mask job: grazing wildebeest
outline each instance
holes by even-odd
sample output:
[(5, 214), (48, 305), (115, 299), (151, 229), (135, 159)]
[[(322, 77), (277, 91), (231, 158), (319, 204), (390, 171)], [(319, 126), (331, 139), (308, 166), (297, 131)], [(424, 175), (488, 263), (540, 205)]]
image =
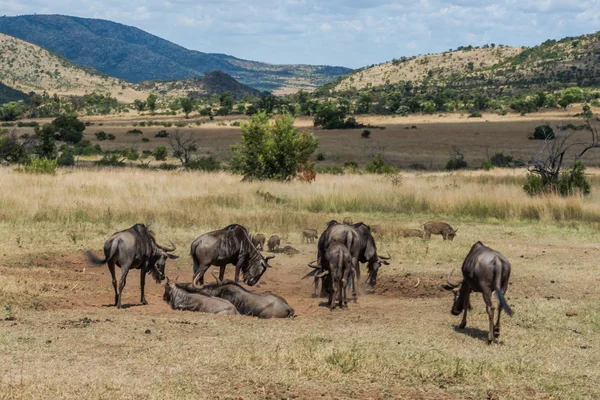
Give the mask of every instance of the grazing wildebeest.
[(353, 221), (351, 217), (345, 217), (343, 220), (343, 224), (350, 225), (354, 224), (353, 223)]
[(240, 270), (242, 272), (244, 282), (250, 286), (255, 285), (269, 266), (268, 261), (275, 256), (263, 257), (252, 242), (247, 230), (241, 225), (234, 224), (222, 229), (201, 235), (191, 244), (191, 254), (194, 265), (194, 284), (203, 284), (205, 273), (211, 265), (220, 266), (219, 279), (223, 280), (226, 265), (231, 264), (235, 265), (235, 282), (239, 281)]
[[(158, 284), (165, 279), (165, 266), (167, 258), (175, 260), (179, 257), (168, 253), (175, 251), (176, 247), (171, 243), (172, 247), (168, 248), (157, 244), (153, 232), (143, 224), (136, 224), (130, 228), (113, 234), (104, 244), (104, 259), (99, 258), (89, 251), (87, 253), (88, 259), (93, 263), (99, 265), (107, 263), (110, 272), (115, 293), (115, 304), (117, 308), (121, 308), (122, 293), (126, 283), (127, 274), (130, 269), (140, 269), (141, 303), (147, 304), (144, 291), (146, 274), (151, 273)], [(122, 271), (118, 291), (115, 271), (115, 265), (120, 267)]]
[(280, 247), (280, 237), (277, 235), (272, 235), (269, 239), (267, 243), (268, 248), (270, 252), (272, 252)]
[(256, 235), (252, 237), (252, 242), (255, 247), (259, 250), (264, 250), (264, 244), (266, 240), (266, 236), (263, 234), (256, 234)]
[(456, 234), (457, 230), (454, 230), (449, 224), (441, 222), (436, 222), (430, 221), (423, 225), (424, 229), (424, 236), (426, 239), (430, 239), (432, 234), (439, 234), (443, 236), (443, 240), (448, 240), (452, 241)]
[[(368, 270), (367, 281), (371, 287), (375, 286), (379, 268), (380, 268), (382, 264), (389, 265), (388, 260), (392, 257), (382, 257), (377, 254), (377, 248), (369, 226), (361, 222), (357, 223), (352, 226), (361, 234), (362, 240), (360, 244), (360, 252), (358, 261), (361, 263), (367, 263)], [(358, 280), (360, 277), (360, 266), (358, 266), (356, 271)]]
[(423, 238), (423, 231), (416, 229), (404, 229), (403, 232), (403, 237), (406, 238), (414, 237)]
[(312, 244), (314, 241), (314, 239), (318, 238), (318, 233), (316, 229), (306, 229), (302, 232), (302, 236), (303, 242), (305, 239), (308, 244), (309, 240)]
[(379, 225), (373, 225), (371, 226), (370, 226), (372, 234), (373, 233), (379, 233), (381, 230), (381, 226)]
[[(347, 306), (347, 295), (346, 290), (354, 271), (352, 263), (352, 257), (348, 248), (344, 245), (336, 242), (332, 242), (325, 253), (325, 257), (327, 260), (328, 269), (320, 272), (315, 275), (316, 278), (327, 276), (331, 277), (327, 281), (330, 285), (328, 289), (329, 293), (329, 300), (328, 305), (331, 309), (335, 309), (336, 293), (338, 302), (340, 308)], [(321, 269), (319, 266), (309, 262), (308, 266), (315, 269)]]
[(186, 290), (184, 286), (171, 281), (167, 277), (167, 282), (165, 286), (165, 291), (163, 297), (164, 301), (168, 303), (172, 309), (179, 310), (194, 311), (217, 314), (232, 315), (239, 315), (235, 306), (230, 302), (224, 299), (200, 293), (191, 293)]
[(234, 305), (239, 313), (243, 315), (255, 316), (261, 318), (285, 318), (294, 316), (294, 311), (283, 298), (270, 292), (261, 293), (251, 292), (247, 290), (234, 281), (230, 280), (221, 281), (217, 279), (216, 283), (207, 284), (200, 287), (195, 287), (192, 285), (185, 285), (186, 290), (220, 298), (228, 301)]
[[(481, 292), (486, 305), (486, 309), (489, 319), (488, 344), (500, 336), (500, 317), (502, 309), (511, 317), (513, 313), (504, 296), (508, 288), (511, 266), (508, 260), (501, 254), (478, 241), (473, 246), (463, 262), (462, 268), (463, 280), (456, 284), (450, 282), (451, 271), (447, 279), (447, 284), (442, 286), (447, 290), (452, 290), (455, 296), (451, 313), (457, 315), (464, 311), (463, 318), (459, 328), (465, 328), (467, 321), (467, 311), (470, 307), (470, 292)], [(495, 292), (501, 307), (498, 311), (497, 321), (494, 326), (494, 311), (492, 295)]]

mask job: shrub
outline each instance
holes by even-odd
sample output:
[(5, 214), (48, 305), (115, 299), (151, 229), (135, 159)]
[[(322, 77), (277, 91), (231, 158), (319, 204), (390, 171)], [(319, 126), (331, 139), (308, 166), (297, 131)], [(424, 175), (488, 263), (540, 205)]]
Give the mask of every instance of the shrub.
[(341, 167), (333, 166), (329, 166), (331, 167), (321, 167), (317, 168), (317, 173), (322, 174), (342, 175), (344, 174), (344, 169)]
[(321, 152), (316, 155), (316, 157), (317, 161), (321, 161), (325, 160), (325, 156), (324, 153)]
[(372, 161), (365, 166), (365, 171), (369, 173), (378, 174), (384, 174), (393, 173), (397, 172), (396, 168), (386, 163), (383, 158), (381, 154), (376, 154)]
[(531, 140), (551, 140), (555, 139), (555, 134), (553, 129), (548, 125), (540, 125), (535, 128), (534, 133), (533, 135), (529, 136), (530, 141)]
[(156, 133), (155, 137), (160, 138), (165, 138), (169, 137), (169, 132), (165, 130), (162, 130), (157, 133)]
[(365, 129), (361, 134), (361, 137), (366, 139), (370, 138), (371, 132), (369, 129)]
[(96, 132), (95, 135), (98, 141), (103, 141), (107, 139), (107, 134), (103, 131), (99, 131), (101, 132)]
[(457, 170), (461, 169), (466, 168), (468, 167), (468, 163), (464, 159), (464, 155), (461, 153), (457, 152), (447, 163), (445, 167), (446, 170)]
[(410, 164), (409, 168), (415, 170), (426, 170), (427, 168), (424, 164), (420, 163), (414, 163)]
[(125, 167), (125, 163), (121, 156), (117, 154), (112, 154), (110, 155), (106, 155), (101, 159), (95, 162), (95, 164), (99, 166), (112, 167)]
[(159, 161), (163, 161), (167, 159), (168, 153), (166, 147), (162, 146), (160, 146), (156, 148), (153, 154), (156, 160)]
[(112, 134), (108, 134), (107, 137), (108, 140), (112, 140), (111, 141), (116, 139), (116, 136)]
[(220, 162), (215, 159), (211, 156), (207, 157), (200, 157), (188, 162), (185, 166), (186, 169), (194, 170), (211, 171), (217, 171), (221, 169)]
[(141, 139), (143, 141), (141, 142), (146, 142), (146, 143), (150, 141), (150, 139), (145, 137)]
[(494, 168), (494, 164), (489, 160), (484, 160), (482, 163), (482, 168), (487, 171), (488, 171)]
[(36, 127), (40, 125), (36, 122), (34, 121), (28, 122), (24, 122), (21, 121), (17, 122), (17, 127)]
[(238, 127), (241, 126), (241, 122), (239, 121), (235, 121), (231, 123), (230, 126)]
[(62, 151), (57, 160), (57, 164), (60, 166), (73, 166), (75, 165), (75, 161), (74, 152), (72, 148), (68, 147)]
[(137, 129), (133, 129), (128, 131), (127, 130), (127, 134), (143, 134), (143, 132), (141, 130)]
[(506, 167), (510, 166), (511, 162), (513, 161), (513, 157), (512, 156), (504, 155), (502, 152), (494, 154), (489, 161), (491, 162), (492, 166), (501, 167)]
[(526, 193), (531, 196), (536, 196), (540, 195), (545, 192), (543, 182), (540, 176), (532, 174), (529, 174), (526, 179), (526, 181), (523, 188)]
[(28, 164), (26, 164), (21, 168), (17, 169), (17, 171), (22, 172), (34, 174), (46, 174), (55, 175), (57, 168), (57, 161), (43, 158), (36, 158), (31, 160)]
[(52, 121), (51, 125), (55, 128), (56, 134), (58, 140), (70, 143), (75, 144), (79, 142), (83, 139), (83, 132), (85, 129), (85, 124), (76, 117), (78, 116), (70, 115), (61, 115)]
[(482, 117), (482, 113), (478, 111), (474, 111), (470, 113), (469, 118), (480, 118)]
[(170, 171), (171, 170), (175, 170), (179, 168), (179, 166), (175, 164), (163, 163), (158, 166), (158, 169)]

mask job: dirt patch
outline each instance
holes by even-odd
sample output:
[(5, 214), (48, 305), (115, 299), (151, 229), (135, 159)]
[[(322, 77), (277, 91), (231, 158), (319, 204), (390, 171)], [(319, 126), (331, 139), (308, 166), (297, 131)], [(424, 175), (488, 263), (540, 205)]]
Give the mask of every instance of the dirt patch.
[(78, 320), (68, 320), (66, 321), (61, 324), (61, 329), (70, 328), (85, 328), (91, 326), (91, 325), (103, 322), (113, 322), (110, 319), (100, 320), (99, 319), (93, 320), (87, 317), (84, 317)]
[(377, 284), (375, 288), (375, 292), (391, 297), (412, 299), (413, 298), (439, 298), (448, 296), (447, 291), (441, 288), (442, 280), (438, 278), (426, 277), (420, 277), (410, 274), (392, 277), (385, 276), (378, 279)]

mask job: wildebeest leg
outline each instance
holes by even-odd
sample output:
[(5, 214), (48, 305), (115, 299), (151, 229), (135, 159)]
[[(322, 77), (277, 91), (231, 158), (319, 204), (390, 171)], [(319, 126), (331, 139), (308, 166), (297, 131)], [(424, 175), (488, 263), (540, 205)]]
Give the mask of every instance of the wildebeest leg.
[(113, 261), (108, 261), (108, 267), (112, 277), (112, 282), (115, 294), (115, 298), (114, 305), (117, 307), (119, 295), (118, 297), (117, 282), (115, 272), (115, 265)]
[(148, 304), (145, 298), (145, 291), (144, 293), (145, 285), (146, 272), (145, 268), (141, 268), (140, 282), (141, 294), (141, 303), (142, 305), (146, 305)]
[(470, 291), (467, 291), (464, 296), (463, 305), (463, 317), (461, 322), (459, 326), (460, 329), (464, 329), (466, 327), (467, 321), (467, 313), (470, 308)]
[(118, 297), (117, 304), (117, 308), (120, 309), (122, 304), (121, 299), (122, 301), (122, 295), (124, 288), (126, 284), (126, 280), (128, 272), (128, 267), (121, 267), (122, 271), (121, 279), (120, 280)]
[(197, 273), (195, 273), (194, 278), (194, 283), (196, 280), (196, 278), (198, 278), (200, 286), (204, 284), (204, 276), (206, 272), (210, 267), (210, 263), (209, 265), (199, 265), (197, 269)]
[(494, 309), (492, 299), (492, 291), (488, 289), (483, 289), (482, 294), (483, 298), (486, 305), (486, 310), (488, 315), (489, 321), (488, 344), (492, 343), (494, 339)]
[[(220, 265), (219, 280), (222, 281), (223, 281), (225, 276), (225, 273), (226, 265), (222, 265), (221, 267)], [(236, 277), (237, 277), (239, 273), (236, 272)], [(237, 280), (236, 281), (237, 283)]]
[(497, 339), (500, 335), (500, 319), (502, 312), (502, 308), (500, 305), (498, 308), (498, 314), (496, 323), (494, 327), (494, 338), (496, 338)]
[(320, 278), (316, 277), (314, 279), (314, 297), (319, 297), (319, 279)]

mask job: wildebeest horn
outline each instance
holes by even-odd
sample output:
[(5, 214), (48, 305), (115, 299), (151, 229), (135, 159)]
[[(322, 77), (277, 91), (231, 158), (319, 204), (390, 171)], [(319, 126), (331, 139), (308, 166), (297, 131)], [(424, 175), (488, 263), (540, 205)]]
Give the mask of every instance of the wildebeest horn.
[(211, 274), (219, 285), (221, 283), (223, 282), (218, 278), (214, 272), (211, 272)]
[(414, 284), (414, 288), (417, 288), (420, 284), (420, 278), (418, 278), (418, 280), (416, 284), (415, 286)]
[(175, 279), (176, 283), (178, 281), (179, 275), (177, 275)]
[(459, 286), (462, 282), (457, 283), (455, 284), (450, 281), (450, 279), (453, 273), (454, 269), (448, 274), (448, 275), (446, 279), (447, 283), (448, 284), (442, 285), (443, 288), (447, 290), (451, 290)]
[(192, 286), (196, 288), (198, 288), (198, 282), (200, 278), (200, 274), (197, 274), (194, 278), (192, 282)]
[(269, 262), (267, 261), (276, 257), (273, 255), (269, 255), (271, 256), (267, 256), (265, 259), (265, 261)]
[(388, 257), (379, 256), (379, 258), (386, 260), (392, 259), (391, 258), (391, 257), (388, 251)]
[(329, 275), (329, 271), (328, 270), (324, 270), (326, 271), (323, 271), (315, 275), (316, 278), (321, 278), (327, 275), (328, 273)]
[(309, 267), (316, 269), (320, 269), (320, 266), (313, 264), (318, 260), (315, 260), (309, 263), (308, 264)]
[(172, 247), (170, 248), (157, 244), (157, 248), (158, 247), (162, 250), (166, 252), (172, 252), (176, 250), (176, 246), (174, 245), (172, 241), (169, 241)]

